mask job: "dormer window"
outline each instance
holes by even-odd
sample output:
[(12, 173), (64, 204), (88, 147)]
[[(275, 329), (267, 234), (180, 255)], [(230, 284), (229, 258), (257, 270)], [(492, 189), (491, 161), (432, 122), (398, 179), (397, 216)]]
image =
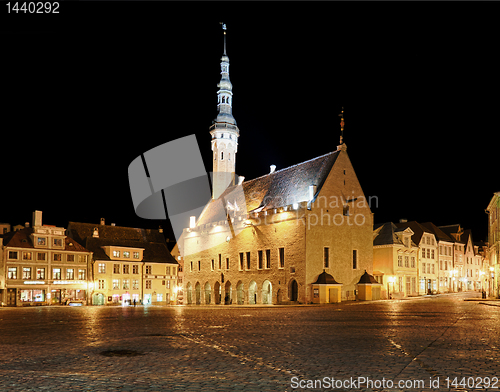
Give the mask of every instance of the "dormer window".
[(54, 238), (53, 241), (53, 245), (56, 247), (63, 247), (63, 240), (58, 238)]
[(37, 240), (37, 245), (40, 246), (46, 246), (46, 238), (44, 237), (38, 237)]

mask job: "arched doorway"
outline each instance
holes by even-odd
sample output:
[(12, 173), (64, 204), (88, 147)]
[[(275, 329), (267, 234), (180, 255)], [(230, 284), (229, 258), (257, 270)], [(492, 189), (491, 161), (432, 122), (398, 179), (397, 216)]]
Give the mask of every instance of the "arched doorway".
[(225, 285), (224, 296), (224, 301), (225, 305), (230, 305), (232, 302), (232, 289), (230, 281), (227, 281)]
[(249, 285), (248, 296), (249, 294), (248, 303), (251, 304), (257, 304), (257, 285), (255, 281), (251, 281)]
[(93, 299), (93, 305), (105, 305), (105, 298), (104, 294), (100, 293), (96, 293), (98, 294), (94, 294)]
[(192, 298), (192, 286), (190, 282), (189, 282), (186, 287), (186, 294), (187, 304), (191, 304), (193, 303)]
[(237, 304), (239, 305), (243, 305), (244, 303), (244, 286), (242, 282), (240, 280), (237, 285)]
[(294, 278), (290, 283), (290, 301), (298, 301), (298, 284), (296, 280)]
[(282, 290), (280, 289), (277, 290), (276, 298), (276, 302), (277, 304), (281, 304), (282, 300)]
[(262, 288), (262, 304), (272, 304), (272, 286), (269, 280), (265, 280), (263, 283)]
[(195, 300), (196, 305), (200, 305), (201, 303), (201, 286), (199, 282), (197, 282), (195, 286)]
[(204, 303), (208, 305), (211, 304), (211, 286), (208, 281), (207, 283), (206, 281), (205, 287), (204, 285), (204, 290), (205, 294), (204, 295), (205, 299)]
[(220, 304), (221, 302), (221, 286), (219, 282), (215, 282), (214, 288), (215, 304)]

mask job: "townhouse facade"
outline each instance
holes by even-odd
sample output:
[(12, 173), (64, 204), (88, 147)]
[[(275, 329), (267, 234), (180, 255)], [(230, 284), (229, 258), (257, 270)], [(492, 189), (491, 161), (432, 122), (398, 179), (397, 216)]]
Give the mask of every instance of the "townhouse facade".
[(42, 225), (42, 211), (34, 211), (32, 227), (26, 227), (22, 229), (6, 233), (0, 240), (1, 255), (0, 289), (1, 301), (6, 306), (51, 305), (67, 304), (71, 302), (82, 304), (88, 304), (89, 283), (88, 283), (90, 260), (92, 256), (91, 252), (67, 236), (64, 228), (46, 225)]
[(164, 237), (159, 230), (132, 228), (106, 224), (103, 218), (101, 223), (97, 225), (88, 223), (70, 222), (68, 226), (68, 233), (74, 239), (92, 251), (90, 292), (91, 304), (96, 305), (132, 305), (136, 304), (153, 305), (166, 305), (175, 304), (177, 299), (178, 285), (177, 277), (179, 265), (167, 248)]
[[(380, 283), (384, 283), (383, 292), (389, 293), (389, 297), (396, 297), (466, 291), (488, 291), (490, 286), (489, 278), (488, 263), (485, 259), (486, 252), (473, 242), (471, 231), (462, 229), (461, 225), (451, 225), (438, 227), (431, 222), (423, 223), (401, 221), (395, 224), (390, 222), (383, 224), (375, 225), (374, 234), (374, 275)], [(405, 235), (411, 235), (411, 242), (415, 247), (418, 257), (415, 269), (406, 269), (406, 262), (403, 262), (404, 254), (403, 248)], [(413, 290), (412, 278), (415, 273), (418, 280), (418, 289)], [(408, 248), (405, 253), (411, 252)]]
[(392, 221), (387, 223), (376, 225), (373, 234), (373, 274), (375, 278), (382, 286), (382, 298), (398, 298), (418, 295), (418, 281), (419, 249), (412, 239), (414, 232), (410, 227), (406, 227), (398, 228)]

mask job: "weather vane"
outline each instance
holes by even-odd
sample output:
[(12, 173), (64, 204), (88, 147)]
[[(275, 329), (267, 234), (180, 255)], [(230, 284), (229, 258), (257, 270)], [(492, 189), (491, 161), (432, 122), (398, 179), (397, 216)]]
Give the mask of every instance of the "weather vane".
[(344, 123), (345, 125), (343, 115), (344, 111), (344, 107), (342, 107), (341, 115), (340, 113), (339, 115), (341, 118), (341, 123), (340, 121), (341, 129), (340, 144), (343, 144), (343, 139)]

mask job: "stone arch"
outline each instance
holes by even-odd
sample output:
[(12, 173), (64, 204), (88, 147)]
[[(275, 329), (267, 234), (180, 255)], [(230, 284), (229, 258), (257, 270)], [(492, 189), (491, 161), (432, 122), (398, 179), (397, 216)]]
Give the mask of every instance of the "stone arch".
[(262, 288), (262, 304), (272, 304), (272, 297), (273, 299), (272, 292), (272, 285), (270, 281), (266, 279), (263, 283)]
[(214, 296), (215, 304), (220, 304), (221, 302), (221, 286), (219, 282), (217, 280), (214, 285)]
[(257, 304), (257, 286), (256, 282), (252, 280), (249, 285), (248, 294), (248, 303), (251, 304)]
[(232, 303), (232, 286), (230, 281), (227, 281), (225, 285), (224, 294), (224, 304), (229, 305)]
[(208, 305), (211, 304), (211, 296), (212, 298), (211, 286), (209, 282), (207, 281), (204, 286), (204, 303)]
[(238, 281), (236, 288), (237, 292), (237, 304), (239, 305), (243, 305), (244, 303), (244, 286), (242, 281)]
[(187, 304), (191, 304), (193, 303), (192, 298), (192, 286), (191, 282), (187, 282), (189, 283), (186, 286), (186, 298)]
[(294, 301), (294, 302), (298, 301), (298, 284), (296, 280), (294, 279), (292, 279), (289, 284), (289, 295), (290, 301)]
[(201, 286), (199, 282), (197, 282), (195, 286), (195, 303), (196, 305), (200, 305), (201, 303)]

